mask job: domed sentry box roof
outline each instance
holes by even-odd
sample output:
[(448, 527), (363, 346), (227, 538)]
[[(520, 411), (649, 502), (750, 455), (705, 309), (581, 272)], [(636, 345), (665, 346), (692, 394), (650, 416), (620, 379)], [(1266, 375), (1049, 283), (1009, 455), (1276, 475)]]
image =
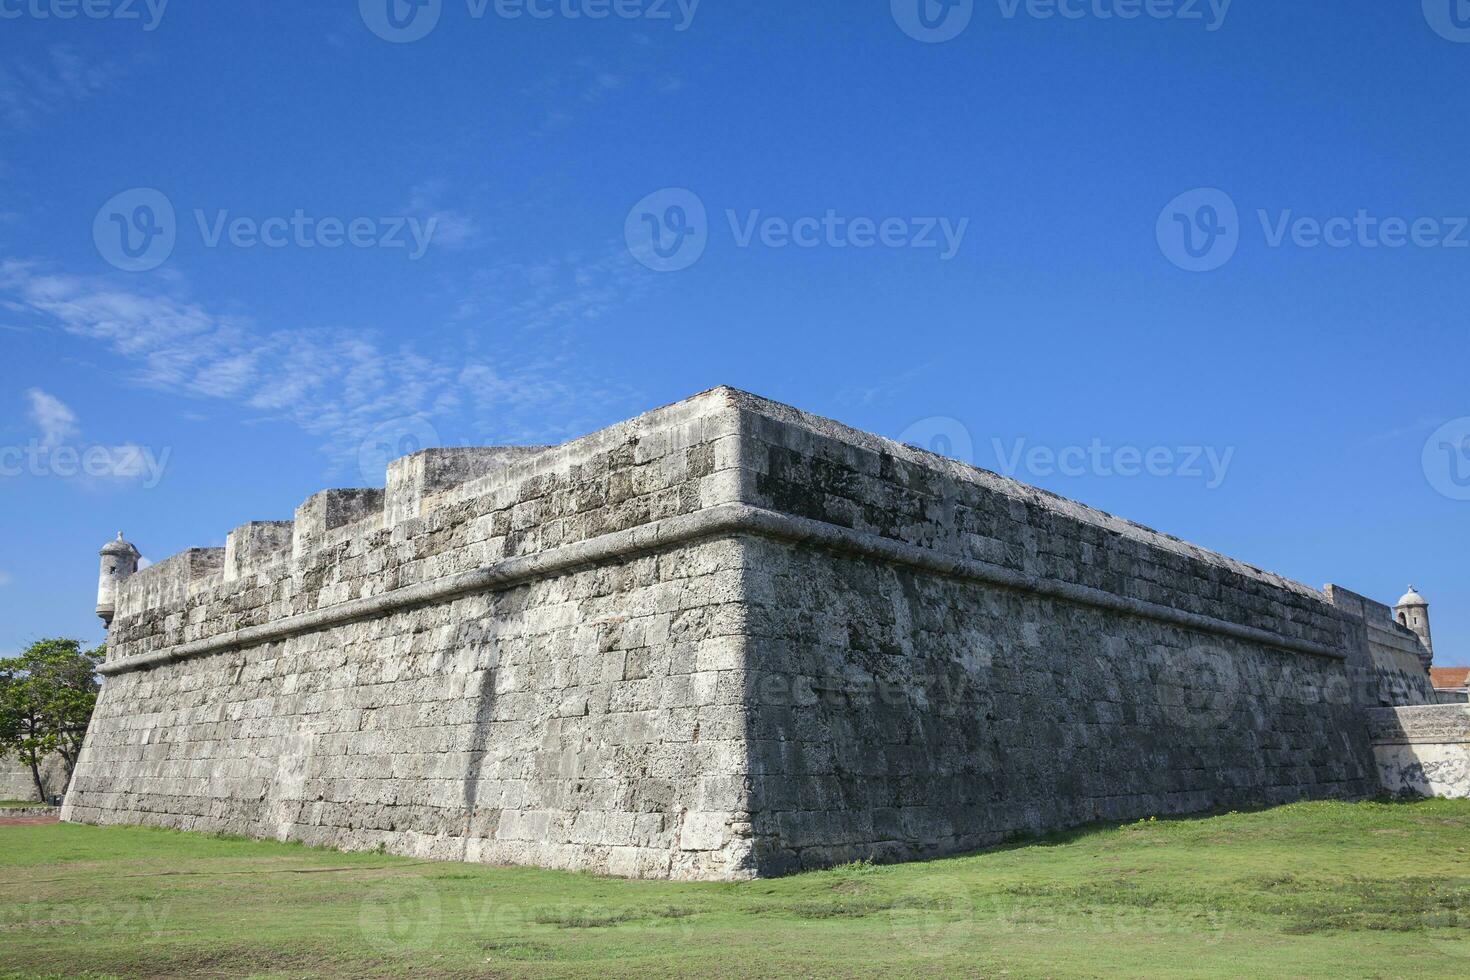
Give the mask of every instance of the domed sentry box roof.
[(1427, 600), (1410, 585), (1408, 591), (1395, 603), (1395, 607), (1412, 606), (1428, 606)]
[(136, 548), (124, 539), (123, 533), (119, 530), (116, 540), (110, 542), (101, 549), (100, 554), (126, 556), (137, 554)]

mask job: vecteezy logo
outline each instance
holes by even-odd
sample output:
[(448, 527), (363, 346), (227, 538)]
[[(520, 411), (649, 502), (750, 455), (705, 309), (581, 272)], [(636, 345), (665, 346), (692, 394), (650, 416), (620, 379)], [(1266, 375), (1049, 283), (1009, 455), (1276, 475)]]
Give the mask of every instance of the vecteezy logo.
[(911, 954), (927, 958), (937, 958), (957, 955), (973, 944), (978, 926), (977, 903), (968, 883), (954, 875), (930, 875), (919, 879), (900, 893), (888, 909), (890, 932), (893, 939)]
[(906, 427), (896, 441), (973, 465), (975, 457), (973, 439), (967, 427), (954, 417), (935, 416), (919, 420)]
[(177, 226), (174, 208), (168, 198), (158, 190), (147, 188), (134, 188), (114, 196), (99, 210), (94, 220), (93, 235), (95, 245), (101, 257), (117, 268), (129, 272), (142, 272), (156, 268), (169, 258), (176, 244)]
[(701, 199), (691, 191), (683, 188), (667, 188), (646, 196), (631, 209), (625, 223), (625, 240), (630, 252), (638, 262), (657, 272), (673, 272), (689, 268), (702, 257), (708, 245), (709, 229), (706, 209)]
[(1213, 645), (1191, 647), (1185, 651), (1164, 651), (1164, 660), (1155, 667), (1156, 696), (1167, 722), (1180, 728), (1220, 728), (1227, 725), (1239, 702), (1242, 688), (1242, 678), (1229, 651)]
[(1178, 268), (1194, 272), (1208, 272), (1223, 266), (1233, 257), (1239, 245), (1241, 233), (1238, 211), (1234, 202), (1226, 192), (1212, 188), (1199, 188), (1180, 195), (1171, 201), (1159, 215), (1156, 228), (1157, 241), (1163, 255)]
[(420, 40), (436, 28), (442, 12), (442, 0), (359, 0), (360, 14), (367, 27), (376, 35), (384, 40), (395, 43), (406, 43)]
[(389, 464), (395, 460), (441, 444), (438, 432), (428, 420), (420, 415), (387, 420), (373, 428), (360, 444), (358, 458), (361, 475), (371, 486), (382, 480)]
[(940, 43), (954, 39), (966, 30), (972, 18), (974, 10), (974, 0), (891, 0), (891, 9), (894, 20), (905, 33), (916, 40), (927, 43)]
[(1424, 15), (1431, 28), (1438, 34), (1448, 40), (1460, 43), (1470, 43), (1470, 0), (1422, 0)]
[(1463, 501), (1470, 500), (1470, 417), (1460, 417), (1447, 422), (1435, 431), (1425, 443), (1422, 454), (1423, 471), (1430, 485), (1440, 494), (1450, 499)]
[(432, 883), (420, 878), (385, 882), (369, 892), (360, 905), (359, 930), (366, 942), (379, 952), (391, 954), (420, 953), (432, 947), (440, 932), (442, 921), (442, 902), (438, 891)]

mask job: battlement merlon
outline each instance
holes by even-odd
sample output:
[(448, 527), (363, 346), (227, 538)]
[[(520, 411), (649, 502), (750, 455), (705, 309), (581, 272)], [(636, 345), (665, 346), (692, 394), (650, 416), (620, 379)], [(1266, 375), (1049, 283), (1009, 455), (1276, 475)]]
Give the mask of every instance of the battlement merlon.
[(475, 479), (502, 469), (514, 461), (535, 455), (553, 447), (547, 446), (500, 446), (429, 449), (392, 461), (388, 467), (385, 507), (385, 525), (391, 527), (410, 519), (423, 516), (433, 508), (436, 497)]
[(271, 564), (288, 559), (292, 553), (295, 523), (290, 521), (250, 522), (231, 531), (226, 538), (223, 580), (228, 583), (244, 578)]
[[(1043, 490), (723, 386), (555, 447), (497, 447), (427, 450), (391, 463), (385, 489), (329, 490), (312, 496), (295, 513), (289, 559), (283, 546), (286, 522), (245, 524), (217, 560), (198, 550), (187, 563), (162, 562), (123, 584), (120, 618), (166, 619), (193, 604), (213, 602), (216, 608), (175, 616), (176, 629), (122, 623), (113, 638), (117, 659), (202, 639), (219, 630), (219, 610), (237, 610), (242, 600), (231, 597), (252, 587), (271, 585), (273, 598), (229, 619), (236, 630), (390, 593), (541, 552), (548, 568), (561, 560), (553, 552), (602, 534), (607, 554), (617, 553), (613, 534), (643, 527), (643, 541), (672, 533), (668, 520), (707, 510), (701, 533), (754, 533), (805, 539), (839, 549), (900, 549), (905, 557), (969, 571), (1008, 588), (1051, 590), (1077, 599), (1276, 640), (1280, 647), (1324, 654), (1347, 646), (1344, 612), (1316, 590)], [(298, 584), (282, 590), (280, 580), (292, 575)], [(745, 509), (716, 514), (723, 504)]]

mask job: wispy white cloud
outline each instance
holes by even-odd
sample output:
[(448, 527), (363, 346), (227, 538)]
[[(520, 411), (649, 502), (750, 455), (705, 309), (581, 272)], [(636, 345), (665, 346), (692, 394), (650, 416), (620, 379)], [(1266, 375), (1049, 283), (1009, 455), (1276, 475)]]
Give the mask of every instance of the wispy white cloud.
[(607, 72), (598, 72), (582, 90), (582, 100), (591, 104), (597, 104), (602, 102), (610, 95), (623, 89), (625, 84), (624, 79), (618, 74)]
[(38, 437), (17, 456), (19, 468), (5, 474), (11, 476), (28, 472), (32, 475), (76, 480), (88, 488), (98, 489), (139, 483), (150, 488), (156, 486), (161, 479), (170, 454), (167, 448), (159, 454), (132, 441), (117, 445), (80, 444), (81, 429), (76, 413), (58, 398), (38, 388), (33, 388), (25, 392), (30, 404), (29, 416), (38, 429)]
[(522, 98), (529, 104), (541, 106), (542, 117), (540, 129), (544, 131), (562, 130), (605, 112), (615, 103), (646, 101), (650, 97), (668, 97), (682, 89), (682, 78), (662, 70), (650, 62), (651, 50), (636, 50), (621, 58), (615, 71), (593, 59), (581, 58), (560, 64), (556, 69), (532, 80), (521, 89)]
[(469, 247), (480, 243), (481, 229), (477, 221), (466, 212), (442, 206), (442, 200), (447, 190), (446, 182), (439, 180), (431, 180), (415, 186), (411, 191), (407, 214), (420, 219), (424, 227), (433, 229), (428, 232), (431, 246), (452, 249)]
[(59, 399), (37, 388), (31, 388), (26, 393), (31, 405), (30, 416), (40, 431), (41, 446), (52, 448), (60, 445), (78, 433), (77, 419), (75, 413)]
[(8, 586), (12, 583), (13, 579), (9, 573), (4, 571), (0, 571), (0, 587)]
[(886, 402), (910, 389), (925, 377), (933, 373), (937, 364), (932, 361), (925, 361), (899, 372), (894, 373), (870, 385), (856, 384), (847, 386), (839, 391), (836, 396), (839, 404), (867, 406)]
[(641, 298), (657, 287), (659, 280), (636, 262), (622, 242), (609, 242), (601, 251), (590, 253), (575, 252), (531, 263), (508, 263), (478, 271), (472, 276), (454, 314), (459, 320), (479, 320), (497, 327), (540, 334), (557, 329), (595, 324), (631, 301)]
[(116, 61), (85, 55), (70, 45), (57, 44), (47, 48), (44, 57), (8, 59), (0, 67), (0, 121), (12, 128), (20, 128), (31, 124), (41, 117), (55, 113), (105, 90), (126, 72)]
[[(587, 424), (607, 421), (601, 412), (632, 400), (626, 388), (610, 384), (574, 356), (576, 331), (640, 294), (654, 278), (619, 246), (591, 259), (575, 256), (536, 265), (513, 264), (479, 273), (461, 288), (454, 323), (465, 332), (465, 343), (440, 348), (424, 340), (397, 344), (376, 333), (332, 328), (294, 329), (265, 326), (248, 317), (218, 313), (191, 297), (180, 283), (146, 284), (54, 273), (33, 262), (0, 261), (0, 302), (11, 311), (100, 343), (132, 364), (126, 380), (145, 387), (235, 405), (237, 418), (286, 420), (317, 438), (338, 469), (357, 458), (366, 437), (385, 421), (415, 417), (432, 419), (447, 442), (545, 442), (580, 433)], [(505, 353), (485, 349), (494, 340)]]
[(1423, 439), (1426, 435), (1444, 423), (1445, 419), (1428, 416), (1420, 416), (1417, 420), (1369, 435), (1360, 441), (1359, 445), (1369, 445), (1385, 442), (1393, 442), (1408, 437)]
[(173, 291), (147, 292), (96, 279), (44, 273), (18, 262), (0, 263), (0, 284), (33, 313), (48, 316), (66, 332), (98, 341), (134, 363), (131, 380), (148, 387), (203, 398), (229, 400), (268, 417), (282, 417), (325, 439), (334, 455), (350, 455), (354, 434), (364, 432), (378, 419), (434, 410), (435, 393), (453, 384), (454, 371), (449, 364), (435, 364), (407, 347), (387, 348), (370, 339), (342, 331), (264, 330), (245, 317), (218, 314)]

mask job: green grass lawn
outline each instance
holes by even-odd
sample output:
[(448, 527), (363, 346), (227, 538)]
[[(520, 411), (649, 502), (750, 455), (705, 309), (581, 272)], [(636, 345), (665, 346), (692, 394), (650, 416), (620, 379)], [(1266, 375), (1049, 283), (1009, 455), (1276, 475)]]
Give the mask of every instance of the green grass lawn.
[(1091, 828), (961, 858), (886, 867), (860, 865), (780, 879), (736, 884), (636, 882), (538, 870), (457, 865), (146, 829), (68, 825), (0, 827), (0, 976), (579, 976), (695, 974), (709, 976), (1184, 976), (1470, 976), (1470, 801), (1427, 801), (1416, 803), (1311, 803), (1256, 812)]
[(46, 805), (38, 801), (33, 800), (29, 801), (17, 800), (0, 800), (0, 809), (8, 809), (30, 807), (36, 807)]

